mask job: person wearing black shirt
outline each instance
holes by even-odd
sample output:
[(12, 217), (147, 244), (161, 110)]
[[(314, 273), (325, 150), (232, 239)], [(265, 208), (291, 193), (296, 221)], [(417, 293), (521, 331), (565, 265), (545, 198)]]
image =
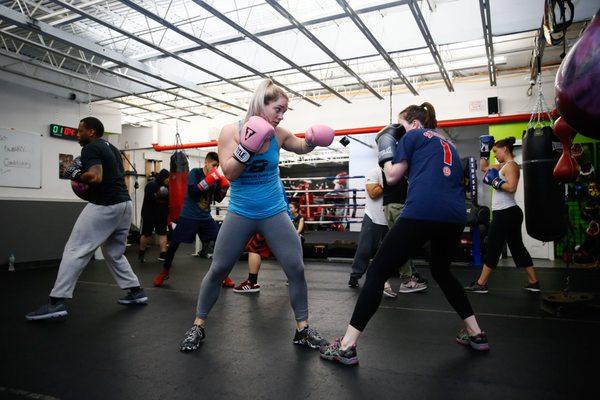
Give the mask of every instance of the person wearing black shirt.
[(126, 241), (132, 218), (132, 203), (124, 179), (125, 174), (119, 150), (103, 138), (104, 126), (97, 118), (87, 117), (80, 121), (78, 129), (78, 141), (82, 147), (80, 164), (75, 163), (67, 168), (64, 175), (72, 180), (88, 187), (86, 197), (89, 202), (78, 217), (64, 250), (57, 277), (48, 302), (36, 310), (26, 315), (27, 320), (41, 320), (68, 316), (64, 300), (71, 298), (79, 276), (90, 260), (96, 249), (100, 246), (108, 269), (121, 289), (129, 289), (128, 294), (118, 300), (119, 305), (146, 304), (148, 299), (142, 288), (125, 255)]
[(155, 179), (147, 183), (144, 190), (144, 198), (141, 213), (141, 233), (138, 259), (143, 263), (146, 249), (150, 238), (153, 232), (157, 233), (159, 240), (160, 254), (158, 258), (159, 261), (164, 261), (167, 249), (167, 221), (169, 210), (169, 193), (168, 189), (169, 171), (163, 168), (157, 175)]

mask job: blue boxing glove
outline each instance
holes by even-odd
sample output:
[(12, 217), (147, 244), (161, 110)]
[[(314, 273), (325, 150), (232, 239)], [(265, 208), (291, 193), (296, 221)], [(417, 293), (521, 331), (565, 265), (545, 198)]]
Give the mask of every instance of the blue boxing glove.
[(490, 152), (493, 147), (495, 143), (494, 137), (490, 135), (484, 135), (480, 136), (480, 158), (482, 158), (486, 160), (489, 160), (490, 154)]
[(483, 180), (483, 184), (484, 183), (491, 186), (496, 190), (500, 191), (502, 190), (501, 188), (502, 184), (506, 183), (506, 181), (502, 179), (499, 175), (499, 171), (497, 169), (493, 168), (489, 168), (484, 176)]
[(73, 161), (73, 163), (68, 166), (65, 170), (63, 175), (66, 179), (70, 179), (70, 180), (79, 182), (81, 177), (81, 176), (85, 171), (83, 168), (82, 163), (80, 157), (76, 157)]

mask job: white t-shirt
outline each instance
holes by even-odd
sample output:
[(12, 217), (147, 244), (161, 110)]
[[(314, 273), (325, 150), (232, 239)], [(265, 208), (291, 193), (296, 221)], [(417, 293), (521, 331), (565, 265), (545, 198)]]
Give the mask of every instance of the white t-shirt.
[[(372, 199), (366, 192), (366, 201), (365, 214), (368, 215), (375, 224), (387, 226), (387, 221), (384, 214), (383, 207), (383, 196), (378, 197), (377, 199)], [(383, 181), (382, 172), (381, 168), (377, 167), (368, 172), (366, 176), (366, 184), (377, 184), (383, 187)]]

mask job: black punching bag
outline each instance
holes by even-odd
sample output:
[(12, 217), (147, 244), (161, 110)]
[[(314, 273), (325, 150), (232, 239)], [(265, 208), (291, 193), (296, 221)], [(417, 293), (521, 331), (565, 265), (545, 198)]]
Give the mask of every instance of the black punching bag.
[(543, 242), (556, 241), (566, 234), (567, 229), (566, 208), (564, 196), (564, 186), (553, 179), (553, 171), (558, 159), (559, 154), (553, 150), (553, 142), (560, 144), (553, 132), (551, 127), (546, 126), (541, 128), (530, 128), (523, 133), (522, 148), (523, 160), (522, 164), (524, 184), (525, 219), (527, 232), (532, 237)]

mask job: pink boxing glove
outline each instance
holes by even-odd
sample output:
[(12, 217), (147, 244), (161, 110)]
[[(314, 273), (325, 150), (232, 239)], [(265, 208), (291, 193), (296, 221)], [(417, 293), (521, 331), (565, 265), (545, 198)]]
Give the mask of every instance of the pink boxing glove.
[(265, 141), (273, 136), (275, 132), (274, 128), (263, 118), (256, 116), (252, 116), (243, 126), (240, 133), (240, 142), (233, 154), (235, 159), (244, 164), (248, 164), (255, 153), (261, 148)]
[(314, 125), (309, 127), (305, 135), (305, 140), (308, 146), (311, 147), (319, 146), (326, 147), (330, 145), (333, 141), (335, 134), (334, 130), (328, 126), (324, 125)]

